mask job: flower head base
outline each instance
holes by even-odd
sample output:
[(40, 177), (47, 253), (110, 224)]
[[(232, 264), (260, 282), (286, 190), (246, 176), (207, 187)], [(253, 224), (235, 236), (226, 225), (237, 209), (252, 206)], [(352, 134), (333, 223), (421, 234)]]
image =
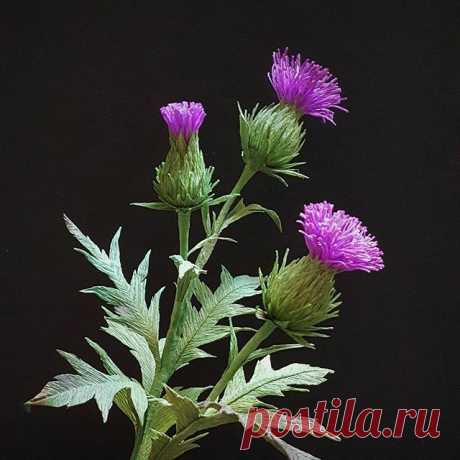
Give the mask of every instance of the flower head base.
[(184, 102), (171, 103), (165, 106), (160, 109), (161, 114), (168, 127), (171, 137), (177, 137), (182, 136), (187, 144), (192, 135), (197, 133), (203, 122), (206, 115), (202, 103), (182, 101)]
[(309, 256), (294, 260), (287, 264), (287, 251), (280, 266), (277, 255), (271, 274), (265, 278), (261, 275), (262, 298), (264, 307), (263, 317), (272, 321), (296, 340), (304, 345), (313, 346), (302, 337), (317, 336), (326, 336), (319, 332), (329, 328), (318, 326), (319, 323), (338, 315), (337, 309), (340, 304), (334, 286), (334, 273), (318, 261)]
[(289, 55), (286, 49), (283, 53), (279, 50), (273, 53), (273, 65), (268, 77), (280, 101), (288, 105), (294, 106), (297, 111), (303, 114), (317, 117), (334, 124), (334, 113), (332, 109), (338, 109), (347, 112), (340, 104), (344, 99), (341, 95), (341, 89), (336, 78), (325, 68), (308, 59), (302, 62), (301, 55), (294, 56)]
[(280, 175), (286, 175), (306, 178), (303, 174), (299, 173), (296, 168), (304, 163), (291, 161), (298, 156), (304, 141), (305, 131), (295, 112), (289, 107), (279, 104), (260, 108), (256, 107), (250, 112), (240, 109), (240, 135), (244, 162), (256, 171), (261, 171), (285, 182)]
[(310, 255), (335, 271), (347, 271), (362, 270), (367, 272), (381, 270), (384, 266), (382, 256), (383, 254), (373, 236), (368, 234), (367, 229), (358, 218), (349, 216), (342, 210), (334, 211), (334, 205), (327, 202), (305, 205), (298, 221), (302, 227), (300, 231), (304, 236)]

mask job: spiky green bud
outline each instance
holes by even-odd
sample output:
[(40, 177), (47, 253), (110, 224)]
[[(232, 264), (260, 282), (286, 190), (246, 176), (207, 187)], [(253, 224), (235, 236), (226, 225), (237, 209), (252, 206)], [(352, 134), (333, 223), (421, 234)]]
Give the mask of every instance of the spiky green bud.
[(305, 178), (303, 174), (299, 173), (296, 168), (305, 163), (301, 162), (292, 162), (299, 154), (304, 142), (305, 132), (298, 114), (291, 105), (277, 104), (264, 107), (259, 110), (257, 105), (251, 112), (239, 108), (240, 114), (240, 132), (243, 161), (253, 169), (278, 178), (285, 183), (280, 175), (287, 175)]
[(280, 266), (277, 256), (271, 273), (266, 277), (261, 276), (262, 297), (264, 308), (263, 316), (275, 323), (298, 341), (306, 345), (311, 345), (303, 339), (304, 337), (321, 336), (326, 336), (318, 331), (329, 329), (317, 325), (322, 322), (338, 315), (337, 308), (340, 304), (334, 285), (334, 272), (319, 261), (308, 256), (296, 259), (287, 264), (287, 251)]
[(165, 160), (156, 169), (156, 178), (154, 181), (154, 187), (161, 201), (177, 209), (192, 208), (198, 207), (207, 201), (212, 198), (212, 191), (217, 182), (212, 181), (214, 167), (206, 167), (202, 152), (199, 147), (198, 136), (194, 133), (186, 143), (183, 136), (170, 137), (170, 149)]

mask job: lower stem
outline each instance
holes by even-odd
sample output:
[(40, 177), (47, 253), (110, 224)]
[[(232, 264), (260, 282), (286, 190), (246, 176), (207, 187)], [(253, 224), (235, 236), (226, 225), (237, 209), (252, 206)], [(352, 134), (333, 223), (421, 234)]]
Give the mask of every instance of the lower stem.
[(220, 395), (230, 381), (241, 366), (243, 366), (250, 354), (255, 351), (264, 340), (273, 332), (276, 327), (275, 324), (270, 321), (266, 321), (263, 325), (245, 345), (224, 372), (221, 377), (212, 390), (208, 397), (209, 401), (217, 400)]
[(149, 453), (148, 451), (147, 453), (145, 448), (143, 448), (143, 444), (145, 441), (145, 432), (142, 427), (140, 427), (136, 434), (133, 450), (130, 456), (130, 460), (148, 460)]

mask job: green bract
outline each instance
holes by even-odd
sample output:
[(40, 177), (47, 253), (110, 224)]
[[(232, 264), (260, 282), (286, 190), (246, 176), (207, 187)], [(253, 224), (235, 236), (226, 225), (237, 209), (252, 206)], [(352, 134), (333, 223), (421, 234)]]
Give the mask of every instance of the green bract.
[(156, 176), (154, 182), (154, 188), (160, 200), (173, 208), (186, 209), (198, 207), (212, 197), (212, 191), (217, 182), (212, 182), (212, 176), (214, 171), (214, 167), (206, 167), (202, 153), (199, 147), (198, 136), (194, 133), (187, 144), (181, 135), (170, 139), (170, 149), (165, 160), (156, 169)]
[(275, 104), (258, 109), (258, 105), (250, 112), (243, 110), (239, 107), (240, 115), (240, 133), (242, 149), (242, 154), (244, 162), (254, 169), (275, 177), (286, 183), (280, 175), (285, 175), (306, 178), (296, 168), (305, 162), (292, 162), (299, 154), (304, 141), (305, 133), (297, 112), (291, 106), (280, 104)]
[(317, 325), (322, 322), (338, 315), (339, 297), (334, 288), (334, 272), (320, 262), (308, 256), (296, 259), (287, 264), (287, 250), (280, 266), (277, 256), (271, 273), (265, 278), (261, 275), (262, 298), (265, 311), (262, 315), (276, 324), (298, 341), (305, 345), (312, 346), (309, 342), (305, 341), (304, 337), (325, 337), (321, 331), (329, 328)]

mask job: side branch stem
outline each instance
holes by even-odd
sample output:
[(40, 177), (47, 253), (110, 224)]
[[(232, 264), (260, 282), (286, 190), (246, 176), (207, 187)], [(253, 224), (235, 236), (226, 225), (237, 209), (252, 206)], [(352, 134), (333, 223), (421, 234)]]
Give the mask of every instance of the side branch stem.
[(276, 328), (275, 324), (270, 321), (265, 321), (261, 328), (256, 332), (240, 351), (224, 372), (221, 377), (212, 390), (207, 399), (211, 401), (217, 400), (220, 395), (228, 383), (233, 377), (239, 368), (243, 366), (250, 354), (256, 350), (259, 346)]

